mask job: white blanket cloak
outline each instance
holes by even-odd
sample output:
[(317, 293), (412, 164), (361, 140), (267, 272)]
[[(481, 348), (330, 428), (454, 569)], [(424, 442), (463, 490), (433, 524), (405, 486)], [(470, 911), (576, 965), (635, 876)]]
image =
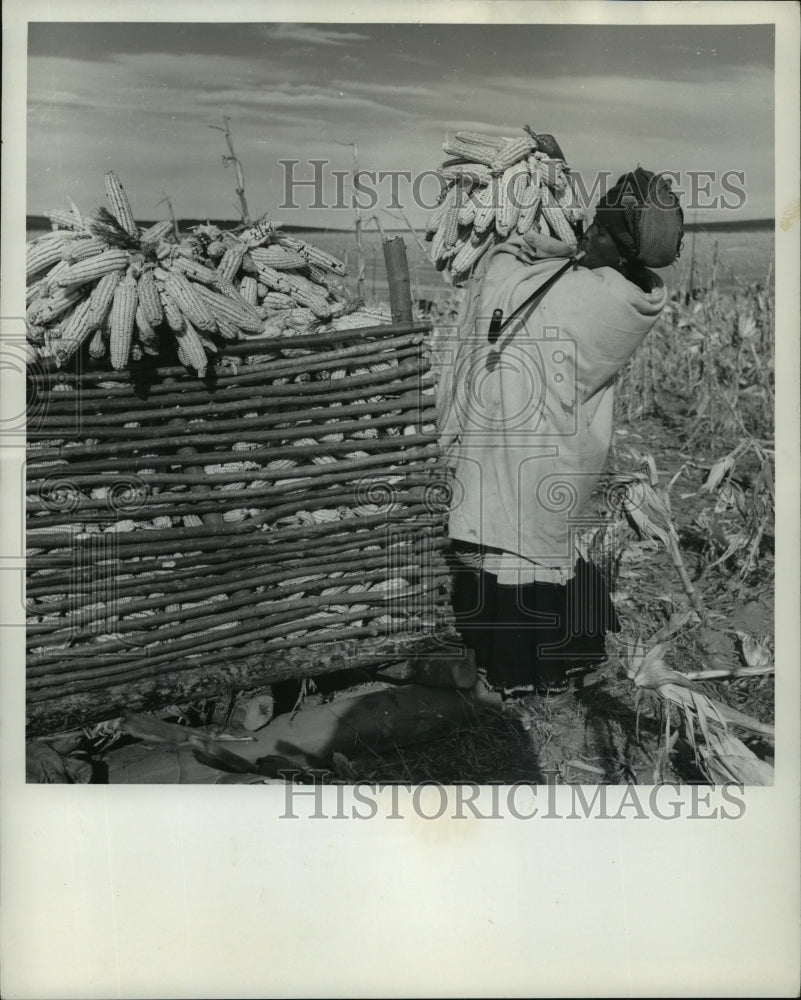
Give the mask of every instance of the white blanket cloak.
[(542, 298), (507, 329), (494, 347), (488, 343), (487, 330), (492, 311), (500, 307), (506, 316), (566, 261), (562, 258), (537, 259), (544, 253), (553, 253), (553, 247), (533, 247), (522, 237), (499, 246), (488, 263), (477, 301), (475, 325), (460, 331), (451, 376), (439, 398), (448, 402), (442, 425), (444, 445), (455, 471), (454, 496), (449, 522), (449, 537), (510, 553), (542, 569), (539, 578), (562, 582), (571, 575), (575, 557), (571, 527), (579, 525), (582, 512), (600, 476), (611, 446), (614, 377), (652, 328), (667, 301), (667, 293), (656, 275), (651, 275), (655, 288), (647, 293), (611, 268), (569, 270)]

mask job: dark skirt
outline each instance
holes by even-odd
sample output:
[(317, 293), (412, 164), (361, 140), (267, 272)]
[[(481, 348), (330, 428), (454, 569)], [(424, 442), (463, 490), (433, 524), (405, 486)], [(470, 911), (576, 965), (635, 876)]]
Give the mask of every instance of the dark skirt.
[(605, 659), (605, 633), (619, 631), (619, 625), (606, 583), (600, 572), (590, 563), (579, 560), (573, 579), (566, 585), (536, 582), (519, 586), (499, 585), (494, 574), (465, 567), (457, 569), (454, 575), (453, 601), (456, 624), (467, 646), (474, 650), (478, 667), (486, 671), (488, 681), (493, 687), (506, 691), (563, 690), (570, 675), (587, 671)]

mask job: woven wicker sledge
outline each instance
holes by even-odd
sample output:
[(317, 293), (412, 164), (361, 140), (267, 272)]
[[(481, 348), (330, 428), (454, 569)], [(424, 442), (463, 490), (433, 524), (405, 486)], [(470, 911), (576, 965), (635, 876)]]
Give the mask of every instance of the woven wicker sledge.
[(448, 489), (436, 441), (434, 398), (425, 346), (426, 324), (407, 323), (232, 343), (203, 380), (168, 358), (146, 359), (129, 370), (56, 373), (40, 364), (29, 367), (27, 719), (30, 736), (114, 717), (127, 708), (149, 708), (406, 655), (450, 622), (443, 552)]

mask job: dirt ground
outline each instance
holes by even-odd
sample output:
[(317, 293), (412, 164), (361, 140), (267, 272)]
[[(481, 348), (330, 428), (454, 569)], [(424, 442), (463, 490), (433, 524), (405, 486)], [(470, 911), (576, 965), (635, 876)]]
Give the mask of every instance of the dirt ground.
[[(622, 553), (616, 572), (615, 601), (622, 629), (607, 641), (608, 661), (585, 680), (584, 687), (556, 704), (532, 697), (523, 706), (512, 702), (439, 740), (381, 755), (369, 753), (352, 762), (351, 774), (370, 781), (508, 782), (525, 781), (590, 784), (599, 782), (652, 784), (657, 780), (698, 781), (706, 778), (688, 742), (681, 736), (669, 755), (665, 753), (664, 707), (657, 701), (636, 706), (634, 686), (625, 673), (626, 651), (637, 638), (647, 643), (673, 617), (691, 611), (677, 571), (661, 543), (640, 540), (629, 527), (621, 527), (617, 538)], [(687, 570), (708, 615), (703, 625), (693, 615), (670, 639), (667, 663), (682, 672), (704, 669), (713, 657), (716, 665), (733, 669), (744, 665), (741, 634), (755, 637), (770, 648), (773, 638), (773, 537), (765, 531), (755, 569), (740, 579), (736, 556), (713, 565), (727, 547), (726, 538), (738, 530), (741, 513), (724, 505), (714, 495), (697, 492), (722, 450), (698, 441), (686, 449), (687, 432), (678, 433), (674, 421), (658, 413), (648, 418), (619, 423), (608, 474), (631, 471), (633, 452), (654, 456), (660, 484), (673, 483), (668, 494)], [(774, 681), (771, 673), (758, 677), (706, 682), (700, 690), (765, 723), (774, 721)], [(742, 739), (757, 756), (772, 763), (773, 745), (741, 732)], [(745, 469), (744, 479), (755, 472)]]

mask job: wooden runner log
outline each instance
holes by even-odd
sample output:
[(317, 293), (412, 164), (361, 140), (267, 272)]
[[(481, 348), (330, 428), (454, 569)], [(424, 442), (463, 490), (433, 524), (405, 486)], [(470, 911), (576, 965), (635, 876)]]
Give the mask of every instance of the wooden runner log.
[(319, 643), (311, 647), (287, 648), (266, 654), (253, 649), (238, 656), (207, 656), (203, 661), (174, 672), (161, 672), (123, 684), (112, 684), (92, 692), (60, 691), (28, 702), (26, 713), (28, 737), (33, 737), (65, 731), (76, 726), (82, 727), (120, 716), (127, 710), (142, 711), (157, 705), (181, 704), (203, 698), (217, 698), (222, 690), (251, 689), (308, 674), (312, 670), (317, 676), (355, 666), (377, 665), (407, 656), (415, 647), (431, 640), (405, 636), (398, 641), (379, 636), (361, 635), (356, 646), (351, 636)]

